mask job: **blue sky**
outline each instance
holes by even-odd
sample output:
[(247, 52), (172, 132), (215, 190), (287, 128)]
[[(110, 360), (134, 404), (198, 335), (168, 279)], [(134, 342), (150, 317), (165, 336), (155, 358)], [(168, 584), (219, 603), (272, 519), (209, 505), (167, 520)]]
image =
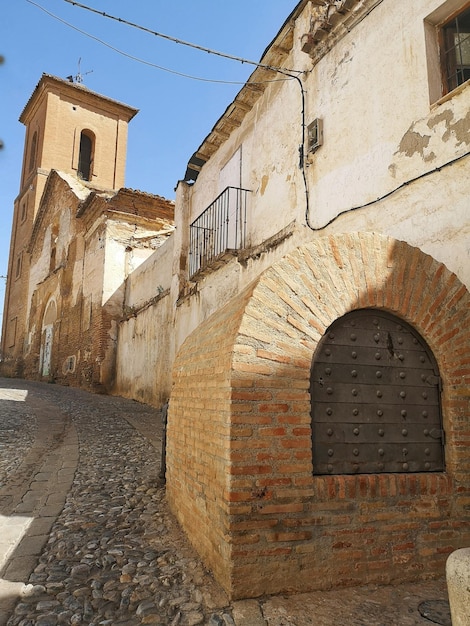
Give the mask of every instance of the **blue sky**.
[[(18, 193), (25, 129), (17, 119), (43, 72), (64, 78), (82, 72), (84, 85), (95, 91), (135, 107), (141, 112), (130, 122), (125, 186), (172, 198), (178, 180), (183, 178), (188, 160), (240, 89), (255, 67), (189, 48), (124, 25), (72, 5), (63, 0), (11, 0), (3, 2), (0, 11), (0, 53), (6, 60), (0, 67), (1, 108), (0, 137), (5, 146), (0, 153), (0, 275), (5, 276), (7, 272), (13, 202)], [(296, 5), (298, 0), (134, 0), (82, 0), (82, 4), (179, 39), (242, 58), (257, 61)], [(63, 21), (130, 55), (172, 71), (164, 71), (128, 58), (67, 25)], [(3, 312), (5, 281), (0, 278), (0, 316)], [(189, 75), (196, 78), (185, 78), (172, 72)], [(48, 15), (44, 9), (62, 21)]]

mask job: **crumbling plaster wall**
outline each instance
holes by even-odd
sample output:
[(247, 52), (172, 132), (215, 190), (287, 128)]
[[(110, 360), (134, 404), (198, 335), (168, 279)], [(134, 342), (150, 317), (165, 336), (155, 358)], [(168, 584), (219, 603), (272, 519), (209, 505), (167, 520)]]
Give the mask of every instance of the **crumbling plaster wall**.
[(116, 384), (113, 391), (122, 396), (130, 398), (156, 406), (160, 406), (169, 399), (171, 391), (171, 371), (174, 355), (173, 331), (174, 315), (174, 304), (166, 291), (155, 297), (154, 301), (147, 306), (137, 310), (134, 314), (130, 313), (119, 323), (118, 336), (118, 347), (116, 361)]
[[(171, 343), (167, 346), (170, 364), (186, 338), (204, 321), (275, 262), (298, 247), (327, 234), (358, 231), (381, 233), (416, 246), (447, 266), (465, 285), (470, 286), (469, 214), (470, 202), (468, 194), (470, 127), (469, 109), (470, 89), (468, 85), (439, 102), (430, 102), (430, 80), (426, 42), (427, 18), (442, 4), (442, 0), (421, 0), (398, 7), (397, 3), (385, 0), (363, 20), (322, 53), (310, 56), (301, 50), (301, 39), (311, 26), (310, 2), (295, 23), (292, 49), (282, 66), (304, 71), (299, 81), (279, 73), (269, 74), (263, 91), (239, 126), (235, 126), (202, 168), (195, 184), (178, 183), (174, 220), (178, 226), (172, 238), (172, 261), (169, 318), (165, 318), (160, 303), (155, 303), (155, 312), (145, 311), (147, 323), (161, 328), (160, 340), (174, 319)], [(240, 159), (240, 185), (249, 190), (248, 241), (242, 257), (229, 260), (222, 267), (191, 280), (188, 276), (189, 225), (211, 204), (222, 190), (224, 168), (235, 158)], [(138, 309), (154, 295), (156, 282), (166, 293), (167, 283), (160, 278), (168, 272), (170, 251), (167, 243), (127, 280), (126, 308)], [(316, 117), (323, 119), (324, 143), (315, 153), (306, 153), (305, 169), (299, 168), (299, 146), (302, 141), (302, 110), (307, 125)], [(124, 381), (125, 394), (132, 394), (132, 377), (123, 373), (129, 350), (120, 347), (118, 378)], [(120, 342), (136, 342), (135, 321), (121, 323)], [(155, 393), (171, 386), (170, 370), (160, 370)], [(384, 37), (383, 25), (399, 36)], [(139, 368), (138, 377), (147, 377)]]
[[(317, 152), (306, 154), (305, 186), (298, 153), (302, 132), (302, 100), (299, 82), (277, 73), (269, 77), (278, 81), (266, 85), (264, 93), (202, 169), (195, 184), (176, 198), (187, 210), (177, 210), (177, 226), (183, 230), (220, 194), (219, 173), (241, 146), (241, 186), (251, 190), (248, 223), (248, 245), (255, 248), (294, 222), (291, 236), (268, 252), (248, 259), (240, 266), (234, 259), (222, 269), (200, 278), (192, 288), (192, 300), (178, 310), (177, 336), (183, 338), (209, 315), (252, 280), (268, 265), (299, 245), (324, 234), (361, 229), (393, 236), (419, 247), (453, 270), (466, 285), (470, 285), (470, 270), (468, 242), (470, 201), (468, 194), (470, 132), (470, 89), (468, 85), (441, 101), (431, 103), (425, 34), (427, 17), (441, 4), (442, 0), (419, 0), (404, 6), (385, 0), (323, 55), (313, 58), (300, 49), (301, 39), (309, 25), (310, 2), (295, 25), (293, 50), (282, 66), (306, 71), (301, 77), (306, 125), (316, 118), (323, 119), (324, 142)], [(188, 258), (187, 240), (181, 239), (180, 258)], [(383, 24), (397, 36), (384, 37)]]

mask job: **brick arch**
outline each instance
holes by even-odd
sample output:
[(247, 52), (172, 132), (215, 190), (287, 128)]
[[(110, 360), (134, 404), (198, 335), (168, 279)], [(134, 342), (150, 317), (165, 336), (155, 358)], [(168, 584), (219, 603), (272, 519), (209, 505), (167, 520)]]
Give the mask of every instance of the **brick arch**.
[[(168, 491), (170, 502), (187, 533), (223, 585), (233, 597), (395, 580), (410, 580), (442, 573), (447, 553), (470, 542), (470, 535), (461, 530), (469, 522), (465, 507), (469, 466), (468, 427), (470, 340), (470, 296), (464, 285), (439, 262), (408, 244), (373, 233), (351, 233), (318, 239), (296, 250), (264, 272), (257, 282), (199, 327), (184, 344), (176, 360), (169, 426)], [(324, 332), (335, 320), (351, 310), (368, 307), (384, 309), (411, 323), (427, 342), (437, 359), (443, 380), (443, 416), (446, 436), (446, 473), (342, 476), (312, 476), (309, 380), (312, 357)]]
[(51, 325), (55, 323), (57, 319), (57, 303), (55, 298), (56, 297), (52, 296), (47, 300), (47, 304), (44, 308), (44, 313), (42, 323), (43, 328), (46, 326)]

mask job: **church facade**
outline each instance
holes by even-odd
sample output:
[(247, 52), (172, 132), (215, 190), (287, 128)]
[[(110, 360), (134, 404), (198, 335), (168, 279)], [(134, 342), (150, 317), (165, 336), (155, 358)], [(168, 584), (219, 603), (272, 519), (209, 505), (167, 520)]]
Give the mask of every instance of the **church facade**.
[(2, 369), (4, 374), (36, 378), (81, 386), (97, 391), (110, 391), (115, 383), (115, 358), (118, 320), (123, 318), (126, 277), (161, 244), (173, 230), (173, 203), (160, 197), (123, 188), (124, 180), (128, 123), (138, 110), (94, 93), (81, 85), (44, 74), (19, 118), (26, 127), (24, 158), (20, 192), (15, 203), (2, 340)]

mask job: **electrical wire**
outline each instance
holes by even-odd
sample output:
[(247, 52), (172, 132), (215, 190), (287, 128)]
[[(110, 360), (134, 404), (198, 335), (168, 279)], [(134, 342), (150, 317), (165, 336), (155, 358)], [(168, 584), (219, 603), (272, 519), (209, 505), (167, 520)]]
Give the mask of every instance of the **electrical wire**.
[[(95, 41), (117, 53), (131, 60), (180, 77), (188, 79), (207, 83), (233, 85), (245, 85), (247, 81), (233, 81), (213, 79), (200, 77), (180, 72), (154, 63), (140, 58), (130, 54), (114, 46), (94, 35), (90, 34), (51, 12), (32, 0), (25, 0), (30, 4), (36, 7), (54, 19), (81, 34)], [(279, 79), (274, 79), (259, 81), (249, 81), (252, 85), (270, 83), (284, 81), (295, 76), (290, 76), (289, 78)], [(271, 67), (263, 66), (274, 71), (281, 71)]]
[(309, 213), (306, 214), (307, 226), (313, 231), (317, 232), (322, 231), (342, 216), (352, 212), (367, 208), (376, 204), (393, 195), (408, 186), (414, 183), (446, 168), (469, 156), (470, 152), (468, 150), (467, 152), (441, 165), (419, 175), (402, 183), (390, 191), (379, 197), (369, 202), (343, 210), (338, 213), (326, 223), (319, 227), (312, 226), (309, 221)]
[(295, 80), (300, 88), (301, 98), (301, 142), (299, 146), (299, 168), (301, 169), (305, 191), (307, 224), (309, 224), (308, 216), (310, 212), (308, 183), (306, 174), (305, 153), (306, 124), (305, 119), (305, 92), (299, 75), (306, 72), (302, 71), (276, 67), (252, 61), (239, 57), (223, 53), (172, 37), (108, 14), (71, 0), (63, 0), (70, 4), (151, 34), (191, 48), (244, 64), (248, 64), (283, 75), (285, 78), (274, 79), (259, 81), (234, 81), (207, 79), (179, 72), (136, 57), (117, 48), (97, 37), (73, 25), (52, 13), (32, 0), (25, 0), (50, 16), (76, 31), (96, 41), (123, 56), (135, 61), (184, 78), (211, 83), (241, 85), (249, 84), (254, 85), (264, 84), (290, 80)]
[(235, 61), (245, 64), (249, 64), (258, 67), (275, 71), (281, 70), (302, 75), (303, 71), (284, 68), (279, 68), (257, 62), (211, 49), (152, 30), (148, 28), (118, 17), (109, 14), (72, 0), (64, 0), (65, 2), (99, 15), (137, 29), (150, 34), (173, 42), (194, 49)]

